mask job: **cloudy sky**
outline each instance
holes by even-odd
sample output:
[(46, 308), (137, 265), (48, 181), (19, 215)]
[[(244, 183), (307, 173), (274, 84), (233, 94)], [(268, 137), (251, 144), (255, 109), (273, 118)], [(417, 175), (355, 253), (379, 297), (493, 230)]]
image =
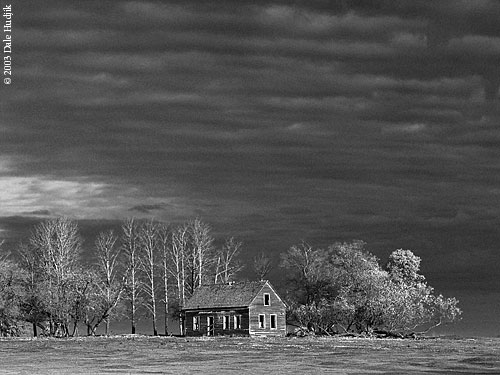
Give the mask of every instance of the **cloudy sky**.
[(98, 227), (129, 216), (152, 217), (174, 223), (197, 216), (211, 224), (217, 236), (234, 235), (245, 241), (246, 257), (262, 249), (275, 256), (302, 239), (321, 247), (339, 240), (362, 239), (382, 261), (396, 248), (409, 248), (422, 258), (423, 272), (438, 292), (461, 299), (465, 318), (455, 329), (470, 334), (500, 335), (500, 250), (500, 2), (495, 0), (307, 1), (222, 0), (218, 1), (13, 1), (12, 85), (0, 88), (0, 235), (12, 242), (38, 219), (60, 215), (81, 219), (84, 227)]

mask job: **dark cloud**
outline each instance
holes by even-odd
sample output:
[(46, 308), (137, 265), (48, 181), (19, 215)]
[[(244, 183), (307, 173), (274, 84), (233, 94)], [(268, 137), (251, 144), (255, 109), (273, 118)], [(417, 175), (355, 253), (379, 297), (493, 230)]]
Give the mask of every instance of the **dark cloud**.
[(33, 211), (24, 213), (25, 215), (42, 216), (50, 216), (51, 214), (52, 213), (48, 210), (37, 210)]
[(100, 224), (115, 228), (128, 215), (149, 216), (175, 223), (198, 215), (213, 224), (214, 231), (222, 237), (229, 234), (241, 237), (250, 254), (261, 249), (276, 255), (301, 238), (324, 247), (335, 240), (363, 239), (382, 260), (397, 247), (414, 249), (423, 259), (423, 267), (439, 290), (452, 291), (457, 280), (472, 280), (480, 273), (483, 287), (494, 285), (500, 212), (496, 207), (499, 196), (500, 44), (500, 3), (493, 1), (264, 1), (49, 1), (42, 7), (32, 0), (16, 5), (14, 82), (0, 93), (0, 142), (1, 234), (10, 239), (24, 236), (23, 228), (45, 216), (64, 215), (80, 218), (90, 247)]
[(165, 205), (161, 204), (155, 204), (147, 205), (149, 204), (144, 204), (142, 205), (138, 205), (133, 207), (128, 210), (131, 211), (137, 211), (141, 213), (151, 214), (154, 211), (160, 210), (164, 210), (165, 209)]

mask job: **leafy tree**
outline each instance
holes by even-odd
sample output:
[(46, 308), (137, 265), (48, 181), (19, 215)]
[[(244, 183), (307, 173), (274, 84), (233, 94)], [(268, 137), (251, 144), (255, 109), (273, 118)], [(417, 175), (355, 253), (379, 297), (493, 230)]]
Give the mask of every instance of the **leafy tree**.
[(420, 274), (420, 258), (408, 250), (399, 249), (390, 254), (387, 268), (391, 281), (386, 294), (389, 301), (385, 322), (385, 329), (392, 332), (397, 332), (403, 335), (408, 334), (418, 328), (422, 329), (426, 332), (434, 327), (460, 319), (461, 311), (458, 307), (458, 301), (454, 298), (445, 298), (441, 295), (433, 295), (433, 289), (425, 281), (425, 277)]
[(445, 298), (440, 294), (430, 300), (428, 304), (428, 322), (427, 320), (428, 327), (423, 333), (427, 332), (431, 329), (442, 325), (452, 323), (460, 319), (462, 312), (458, 305), (459, 301), (455, 297)]
[(21, 323), (23, 319), (22, 303), (26, 296), (25, 284), (28, 276), (26, 272), (19, 267), (7, 254), (0, 257), (0, 335), (5, 337), (10, 336), (18, 336), (21, 332)]
[(420, 258), (414, 255), (411, 251), (399, 249), (391, 254), (385, 270), (381, 268), (377, 258), (364, 249), (365, 244), (361, 240), (350, 243), (337, 243), (331, 246), (327, 250), (315, 249), (303, 243), (298, 246), (294, 246), (286, 253), (282, 255), (282, 266), (288, 270), (295, 284), (302, 293), (295, 294), (298, 298), (295, 307), (291, 310), (290, 317), (303, 325), (322, 333), (347, 332), (351, 331), (370, 334), (375, 331), (379, 331), (401, 336), (409, 334), (418, 329), (424, 329), (423, 333), (434, 327), (458, 320), (461, 314), (457, 299), (434, 295), (433, 288), (426, 284), (424, 276), (420, 274)]
[(425, 277), (419, 274), (421, 259), (409, 250), (398, 249), (390, 254), (386, 267), (392, 280), (402, 283), (411, 284), (419, 283), (424, 281)]
[[(320, 300), (322, 301), (312, 303), (305, 305), (299, 305), (289, 311), (289, 318), (299, 323), (300, 327), (305, 327), (310, 331), (317, 332), (323, 334), (330, 335), (337, 332), (337, 325), (339, 325), (345, 314), (353, 315), (353, 311), (346, 311), (346, 309), (350, 309), (350, 306), (341, 306), (337, 300), (332, 302), (325, 299)], [(348, 332), (344, 327), (343, 332)]]
[(345, 316), (343, 322), (348, 330), (354, 326), (357, 331), (369, 333), (375, 325), (380, 324), (383, 314), (383, 308), (384, 288), (387, 278), (387, 273), (380, 268), (377, 258), (368, 252), (364, 250), (365, 243), (361, 241), (355, 241), (351, 243), (339, 243), (332, 245), (329, 249), (331, 256), (330, 260), (333, 267), (333, 282), (334, 286), (332, 289), (337, 291), (336, 299), (344, 305), (349, 307), (347, 310), (353, 314)]

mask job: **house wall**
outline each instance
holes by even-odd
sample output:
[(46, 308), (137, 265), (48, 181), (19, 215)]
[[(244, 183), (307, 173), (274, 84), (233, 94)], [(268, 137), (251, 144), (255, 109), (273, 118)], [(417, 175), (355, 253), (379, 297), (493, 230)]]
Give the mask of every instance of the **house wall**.
[[(286, 334), (286, 306), (270, 286), (266, 284), (258, 295), (253, 300), (249, 308), (249, 314), (250, 324), (249, 331), (250, 335), (263, 335), (270, 336), (268, 335), (285, 336)], [(271, 318), (271, 314), (275, 314), (277, 319), (276, 329), (270, 329)], [(265, 328), (259, 328), (259, 315), (261, 314), (265, 315)], [(269, 294), (270, 300), (269, 306), (264, 306), (264, 294)]]
[[(238, 308), (236, 309), (209, 309), (191, 310), (185, 312), (185, 336), (229, 335), (249, 335), (249, 308)], [(241, 329), (236, 329), (234, 325), (234, 315), (241, 315)], [(214, 317), (214, 326), (210, 334), (208, 331), (208, 318), (210, 316)], [(199, 330), (193, 330), (193, 316), (199, 316)], [(224, 329), (223, 324), (223, 316), (229, 316), (229, 325), (228, 329)]]

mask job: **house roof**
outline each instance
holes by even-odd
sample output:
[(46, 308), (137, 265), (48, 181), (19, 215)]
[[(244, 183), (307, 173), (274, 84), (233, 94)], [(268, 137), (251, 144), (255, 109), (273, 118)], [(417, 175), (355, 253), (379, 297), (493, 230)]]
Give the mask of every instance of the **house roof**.
[(258, 281), (254, 282), (245, 282), (229, 284), (222, 284), (206, 285), (198, 287), (190, 299), (186, 303), (183, 309), (186, 310), (209, 308), (238, 307), (250, 306), (251, 303), (256, 296), (262, 289), (267, 282), (268, 281)]

